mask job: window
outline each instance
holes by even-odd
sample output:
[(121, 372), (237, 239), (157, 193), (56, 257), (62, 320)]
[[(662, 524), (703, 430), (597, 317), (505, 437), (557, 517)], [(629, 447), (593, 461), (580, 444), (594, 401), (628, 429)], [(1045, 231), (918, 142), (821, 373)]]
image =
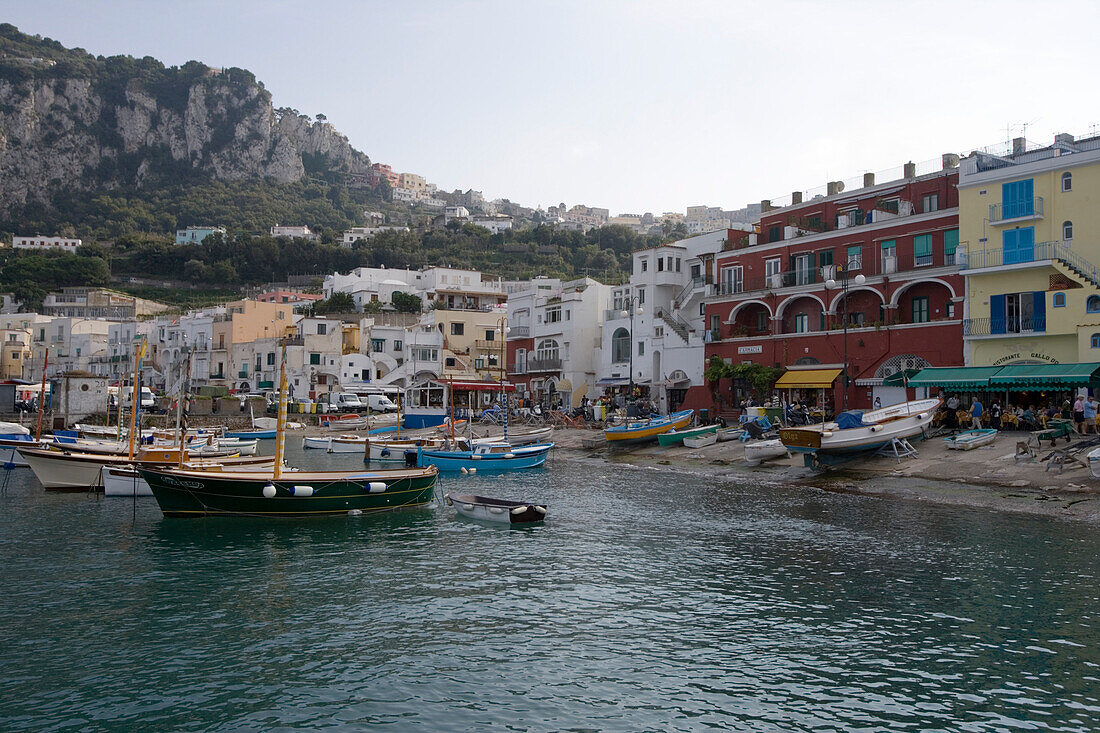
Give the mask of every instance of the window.
[(1009, 219), (1019, 217), (1030, 216), (1034, 215), (1033, 182), (1032, 179), (1002, 184), (1002, 219)]
[(620, 363), (628, 361), (630, 344), (630, 335), (626, 328), (619, 328), (614, 333), (612, 339), (612, 357), (614, 363)]
[(321, 354), (317, 353), (310, 353), (309, 358), (309, 363), (312, 365), (321, 365)]
[(275, 363), (276, 354), (273, 352), (268, 352), (266, 357), (268, 365), (274, 365)]
[(393, 345), (394, 350), (398, 352), (402, 351), (402, 342), (399, 340), (394, 340)]
[(485, 341), (491, 341), (495, 340), (495, 329), (485, 329), (484, 334), (485, 332)]
[(640, 258), (640, 264), (641, 272), (646, 272), (648, 269), (648, 260), (645, 258)]
[(773, 226), (768, 228), (768, 242), (776, 242), (782, 240), (782, 228), (778, 226)]
[(1090, 344), (1091, 348), (1096, 349), (1100, 349), (1100, 333), (1092, 334)]
[(671, 272), (673, 271), (673, 260), (674, 260), (673, 256), (669, 255), (668, 257), (667, 255), (667, 270)]
[(720, 327), (720, 317), (716, 314), (712, 314), (711, 319), (711, 330), (717, 332)]
[(445, 360), (445, 367), (455, 367), (457, 363), (455, 357), (447, 357)]
[(744, 286), (742, 266), (735, 266), (722, 269), (722, 294), (726, 295), (743, 292)]
[(262, 356), (258, 354), (256, 356), (256, 362), (255, 371), (258, 372), (262, 371)]
[(939, 201), (938, 194), (927, 194), (922, 197), (922, 213), (927, 213), (937, 211), (939, 208)]
[(808, 324), (808, 314), (796, 314), (794, 320), (794, 333), (806, 333), (809, 331)]
[(637, 356), (644, 356), (644, 342), (640, 340), (637, 344)]
[(1002, 258), (1003, 264), (1014, 264), (1034, 261), (1034, 227), (1026, 227), (1002, 231)]
[(692, 264), (690, 267), (690, 275), (693, 280), (701, 277), (701, 264)]
[(932, 250), (933, 246), (932, 237), (931, 233), (930, 234), (918, 235), (914, 237), (914, 266), (918, 267), (923, 266), (928, 266), (933, 264), (933, 254)]
[(1064, 172), (1061, 177), (1061, 191), (1066, 192), (1072, 191), (1072, 174), (1069, 172)]
[(1066, 299), (1065, 293), (1054, 293), (1052, 298), (1053, 302), (1053, 307), (1065, 307)]
[(380, 352), (384, 351), (385, 347), (385, 339), (379, 338), (371, 338), (371, 352)]
[(847, 270), (862, 270), (862, 246), (857, 245), (848, 247), (847, 254)]
[(703, 317), (705, 310), (705, 302), (701, 302), (699, 305), (699, 315)]
[(479, 370), (483, 370), (485, 367), (485, 360), (482, 358), (476, 358), (474, 365), (475, 369)]
[(637, 301), (639, 306), (645, 304), (645, 289), (643, 288), (638, 290), (637, 296), (638, 300)]
[(1068, 241), (1073, 239), (1073, 226), (1072, 222), (1067, 220), (1063, 222), (1062, 227), (1062, 236), (1063, 240)]
[(451, 335), (464, 335), (464, 323), (456, 322), (452, 322), (450, 325), (450, 331)]
[(547, 339), (539, 342), (537, 349), (537, 358), (540, 360), (555, 360), (559, 358), (560, 354), (558, 342), (552, 339)]
[(817, 255), (819, 266), (825, 267), (833, 264), (833, 250), (829, 249), (819, 251)]
[(664, 266), (665, 262), (663, 256), (656, 259), (657, 265), (657, 271), (660, 272), (664, 271)]
[(545, 323), (554, 323), (562, 321), (562, 315), (560, 306), (556, 307), (548, 308), (545, 313)]
[(953, 301), (948, 301), (946, 305), (946, 314), (948, 318), (954, 318), (956, 310), (956, 305)]
[(681, 273), (681, 258), (676, 258), (675, 261), (675, 272), (679, 273), (680, 271)]
[(851, 326), (863, 326), (865, 322), (865, 314), (862, 312), (853, 312), (848, 314), (848, 324)]
[(767, 313), (763, 310), (759, 310), (756, 314), (756, 330), (759, 332), (763, 332), (767, 330)]
[(917, 296), (912, 299), (912, 323), (925, 323), (929, 322), (929, 300), (928, 296)]
[(414, 361), (424, 361), (433, 362), (438, 359), (438, 353), (436, 349), (424, 347), (415, 347), (411, 349), (411, 356)]
[(1100, 313), (1100, 296), (1093, 295), (1088, 297), (1086, 304), (1086, 313)]
[(958, 229), (944, 231), (944, 265), (953, 265), (956, 261), (956, 252), (958, 245)]
[(896, 247), (896, 240), (885, 240), (881, 242), (881, 256), (882, 272), (885, 274), (896, 272), (897, 268)]
[(327, 324), (323, 323), (318, 323), (317, 326), (317, 332), (316, 330), (317, 335), (326, 335), (327, 331)]

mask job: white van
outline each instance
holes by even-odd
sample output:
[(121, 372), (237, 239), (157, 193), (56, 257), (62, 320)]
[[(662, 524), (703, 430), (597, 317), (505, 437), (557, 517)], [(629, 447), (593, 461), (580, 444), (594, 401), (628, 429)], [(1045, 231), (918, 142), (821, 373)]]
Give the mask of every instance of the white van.
[[(155, 396), (149, 387), (140, 387), (140, 405), (143, 410), (147, 410), (156, 406), (156, 401)], [(132, 403), (133, 387), (122, 387), (121, 394), (122, 403), (125, 408), (129, 409)], [(117, 407), (119, 399), (120, 391), (118, 387), (108, 387), (109, 403), (112, 407)]]
[(367, 396), (367, 404), (370, 410), (387, 413), (399, 411), (399, 406), (391, 400), (387, 396), (379, 394), (371, 394)]
[(360, 400), (359, 396), (353, 393), (338, 393), (329, 395), (329, 402), (330, 408), (338, 411), (357, 412), (361, 410), (365, 410), (367, 406), (364, 402)]

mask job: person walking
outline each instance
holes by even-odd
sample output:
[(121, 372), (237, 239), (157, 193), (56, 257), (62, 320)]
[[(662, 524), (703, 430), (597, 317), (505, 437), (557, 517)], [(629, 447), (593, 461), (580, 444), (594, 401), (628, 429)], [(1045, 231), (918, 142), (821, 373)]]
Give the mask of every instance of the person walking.
[(945, 421), (948, 428), (953, 431), (957, 430), (958, 426), (958, 416), (957, 414), (960, 403), (957, 394), (952, 394), (946, 402), (947, 413)]
[(1078, 395), (1073, 405), (1073, 421), (1075, 425), (1075, 428), (1079, 434), (1085, 434), (1084, 396)]
[(1087, 396), (1084, 405), (1085, 429), (1086, 434), (1090, 432), (1095, 434), (1097, 431), (1097, 425), (1096, 421), (1098, 405), (1096, 400), (1091, 396)]
[(969, 413), (972, 423), (972, 429), (981, 429), (982, 425), (983, 410), (983, 406), (979, 398), (975, 397), (971, 406)]
[(989, 409), (989, 426), (994, 429), (1000, 430), (1001, 426), (1001, 421), (1002, 409), (998, 400), (995, 399), (994, 402)]

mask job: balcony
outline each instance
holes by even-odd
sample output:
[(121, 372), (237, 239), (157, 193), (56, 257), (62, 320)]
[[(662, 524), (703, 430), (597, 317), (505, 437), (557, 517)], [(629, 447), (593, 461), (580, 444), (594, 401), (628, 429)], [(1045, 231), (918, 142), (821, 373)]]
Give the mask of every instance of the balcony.
[(526, 325), (521, 326), (511, 326), (508, 335), (508, 339), (527, 338), (530, 336), (530, 326)]
[(238, 372), (238, 377), (242, 379), (247, 379), (249, 375), (249, 373), (247, 370), (243, 370)]
[(558, 358), (546, 358), (542, 359), (527, 359), (527, 372), (539, 372), (560, 371), (562, 367), (562, 359)]
[(1013, 201), (1007, 203), (990, 205), (989, 210), (989, 221), (994, 224), (1003, 222), (1042, 218), (1044, 214), (1044, 202), (1042, 197), (1036, 197), (1032, 199)]
[(1028, 247), (1019, 247), (1006, 251), (1002, 248), (977, 250), (973, 252), (960, 251), (959, 266), (962, 271), (970, 271), (1001, 267), (1007, 265), (1024, 265), (1034, 262), (1038, 267), (1055, 260), (1095, 286), (1100, 287), (1100, 269), (1074, 251), (1065, 243), (1058, 241), (1036, 243)]
[(495, 340), (489, 340), (477, 339), (474, 344), (475, 348), (481, 350), (485, 351), (500, 352), (506, 342)]
[(508, 365), (508, 374), (516, 374), (518, 375), (527, 373), (527, 366), (526, 362), (521, 362), (517, 363)]
[(967, 319), (963, 319), (963, 337), (974, 336), (1003, 336), (1007, 337), (1039, 333), (1045, 333), (1046, 321), (1045, 316), (1010, 316), (1006, 317)]

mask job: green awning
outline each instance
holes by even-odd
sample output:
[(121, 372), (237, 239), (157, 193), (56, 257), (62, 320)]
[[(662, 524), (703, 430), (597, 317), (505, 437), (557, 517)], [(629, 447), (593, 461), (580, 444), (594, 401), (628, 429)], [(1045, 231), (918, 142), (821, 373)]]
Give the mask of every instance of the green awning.
[(1003, 367), (990, 380), (990, 384), (996, 388), (1015, 387), (1023, 389), (1038, 388), (1047, 388), (1068, 389), (1080, 387), (1100, 386), (1100, 363), (1081, 363), (1047, 364), (1016, 364)]
[(921, 371), (920, 369), (903, 369), (883, 379), (882, 386), (889, 386), (900, 387), (909, 385), (913, 377)]
[(1002, 367), (992, 366), (976, 366), (974, 367), (930, 367), (922, 369), (908, 381), (908, 387), (938, 387), (944, 389), (977, 391), (988, 390), (991, 377), (1001, 371)]
[(262, 389), (267, 388), (269, 389), (274, 387), (274, 381), (260, 381), (258, 384), (258, 388)]

